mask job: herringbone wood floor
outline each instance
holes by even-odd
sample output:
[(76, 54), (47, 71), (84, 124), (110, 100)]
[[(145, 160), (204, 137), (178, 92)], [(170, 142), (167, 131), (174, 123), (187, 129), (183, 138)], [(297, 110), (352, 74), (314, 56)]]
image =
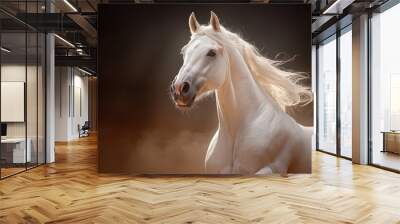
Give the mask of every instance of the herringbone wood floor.
[(126, 175), (101, 175), (96, 172), (96, 142), (94, 137), (79, 141), (57, 145), (57, 163), (40, 167), (7, 179), (0, 181), (0, 223), (179, 223), (374, 223), (400, 223), (400, 175), (375, 168), (366, 166), (353, 165), (348, 161), (317, 152), (313, 153), (313, 175), (290, 175), (288, 179), (279, 176), (261, 177), (176, 177), (170, 176), (154, 177), (134, 177)]

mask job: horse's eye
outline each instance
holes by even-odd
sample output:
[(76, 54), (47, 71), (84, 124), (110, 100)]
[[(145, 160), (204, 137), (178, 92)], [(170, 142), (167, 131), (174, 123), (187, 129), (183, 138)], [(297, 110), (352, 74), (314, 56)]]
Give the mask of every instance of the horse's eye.
[(207, 56), (212, 57), (216, 56), (216, 54), (214, 50), (209, 50), (207, 54)]

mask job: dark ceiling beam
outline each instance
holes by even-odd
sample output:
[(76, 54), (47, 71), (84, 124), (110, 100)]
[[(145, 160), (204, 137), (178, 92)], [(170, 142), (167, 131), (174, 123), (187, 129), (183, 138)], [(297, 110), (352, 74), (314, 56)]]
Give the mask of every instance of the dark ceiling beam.
[(64, 14), (58, 13), (18, 13), (16, 16), (17, 19), (24, 22), (24, 23), (28, 24), (38, 30), (44, 32), (54, 32), (75, 31), (80, 31), (83, 29), (78, 25), (74, 21)]
[(96, 71), (97, 63), (96, 59), (92, 57), (88, 56), (55, 56), (55, 65), (57, 66), (61, 66), (80, 67), (85, 67), (89, 68), (94, 71)]
[[(355, 0), (340, 0), (332, 1), (329, 5), (325, 5), (321, 4), (321, 0), (315, 0), (316, 5), (317, 3), (315, 11), (313, 11), (312, 34), (313, 39), (313, 43), (317, 43), (326, 38), (334, 34), (336, 30), (342, 28), (343, 24), (348, 25), (348, 19), (347, 15), (354, 13), (349, 13), (349, 11), (356, 2)], [(340, 20), (345, 19), (342, 21)], [(372, 1), (368, 0), (366, 1)]]
[(4, 31), (19, 31), (24, 30), (26, 29), (25, 25), (19, 23), (12, 19), (6, 18), (2, 19), (0, 19), (1, 26), (1, 30)]
[(323, 26), (327, 26), (325, 28), (313, 33), (313, 38), (312, 43), (315, 44), (321, 43), (323, 41), (336, 34), (337, 30), (339, 30), (343, 29), (352, 23), (352, 18), (354, 17), (350, 14), (347, 15), (340, 18), (334, 18)]
[(72, 20), (78, 25), (92, 38), (97, 38), (97, 32), (96, 28), (92, 26), (86, 18), (79, 14), (75, 14), (75, 13), (73, 14), (68, 14), (67, 16)]
[(75, 34), (83, 32), (87, 34), (85, 38), (70, 38), (69, 40), (77, 41), (93, 47), (97, 46), (97, 31), (89, 21), (92, 21), (93, 15), (91, 14), (87, 15), (88, 19), (78, 13), (65, 14), (63, 13), (19, 13), (14, 17), (16, 18), (6, 17), (0, 20), (2, 24), (2, 30), (9, 31), (25, 30), (26, 23), (32, 30), (36, 30), (42, 32), (52, 32), (61, 33), (65, 32), (69, 35)]
[(332, 21), (335, 16), (329, 15), (323, 15), (325, 16), (321, 16), (317, 17), (317, 20), (312, 23), (312, 32), (314, 33), (318, 31), (318, 30), (322, 30), (327, 27), (331, 25), (332, 24), (328, 24), (328, 22)]
[(356, 1), (354, 0), (338, 0), (334, 1), (330, 4), (323, 10), (323, 14), (342, 14), (344, 10), (354, 2)]
[(88, 34), (87, 42), (92, 46), (96, 46), (97, 44), (97, 31), (95, 27), (81, 14), (81, 10), (79, 7), (79, 2), (77, 1), (68, 1), (69, 4), (63, 1), (55, 1), (54, 4), (55, 6), (64, 12), (66, 12), (65, 14), (81, 28), (84, 32)]
[[(35, 30), (35, 27), (33, 27), (28, 23), (26, 23), (24, 19), (22, 19), (6, 10), (0, 7), (0, 11), (4, 16), (4, 18), (13, 20), (16, 24), (19, 24), (25, 27), (30, 29)], [(2, 28), (3, 30), (3, 27)]]
[[(63, 56), (72, 55), (69, 53), (73, 53), (74, 55), (81, 56), (89, 56), (95, 58), (97, 57), (97, 49), (95, 48), (85, 47), (81, 47), (76, 49), (65, 47), (55, 47), (56, 55)], [(80, 49), (81, 51), (79, 52), (82, 52), (82, 55), (78, 55), (80, 54), (76, 51)]]
[(97, 11), (95, 6), (89, 1), (91, 0), (86, 0), (86, 3), (91, 7), (94, 12), (96, 12)]

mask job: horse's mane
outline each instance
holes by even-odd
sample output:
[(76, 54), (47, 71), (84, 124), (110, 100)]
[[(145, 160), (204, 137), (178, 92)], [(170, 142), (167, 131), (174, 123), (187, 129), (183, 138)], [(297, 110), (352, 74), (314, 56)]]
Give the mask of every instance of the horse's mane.
[(303, 73), (290, 72), (281, 69), (277, 66), (282, 65), (282, 61), (275, 61), (262, 56), (256, 47), (243, 39), (238, 35), (221, 26), (221, 32), (216, 32), (209, 26), (202, 26), (199, 30), (198, 34), (200, 35), (204, 34), (216, 41), (224, 46), (228, 45), (239, 50), (242, 56), (254, 77), (258, 82), (266, 91), (279, 105), (284, 111), (287, 106), (305, 105), (313, 101), (313, 95), (310, 88), (304, 86), (299, 83), (303, 80), (309, 78)]

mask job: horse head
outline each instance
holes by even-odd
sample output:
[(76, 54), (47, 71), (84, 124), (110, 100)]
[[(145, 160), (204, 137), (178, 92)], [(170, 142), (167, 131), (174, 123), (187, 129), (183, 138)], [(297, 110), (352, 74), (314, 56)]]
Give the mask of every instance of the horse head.
[(210, 32), (222, 32), (221, 26), (217, 15), (213, 12), (211, 12), (210, 22), (208, 26), (201, 26), (198, 22), (193, 12), (189, 18), (189, 26), (191, 33), (191, 40), (182, 48), (181, 53), (183, 56), (183, 64), (170, 87), (172, 97), (175, 103), (178, 108), (186, 108), (191, 107), (194, 103), (208, 92), (215, 90), (224, 83), (228, 67), (227, 58), (222, 45), (205, 34), (204, 36), (202, 31), (207, 30)]

